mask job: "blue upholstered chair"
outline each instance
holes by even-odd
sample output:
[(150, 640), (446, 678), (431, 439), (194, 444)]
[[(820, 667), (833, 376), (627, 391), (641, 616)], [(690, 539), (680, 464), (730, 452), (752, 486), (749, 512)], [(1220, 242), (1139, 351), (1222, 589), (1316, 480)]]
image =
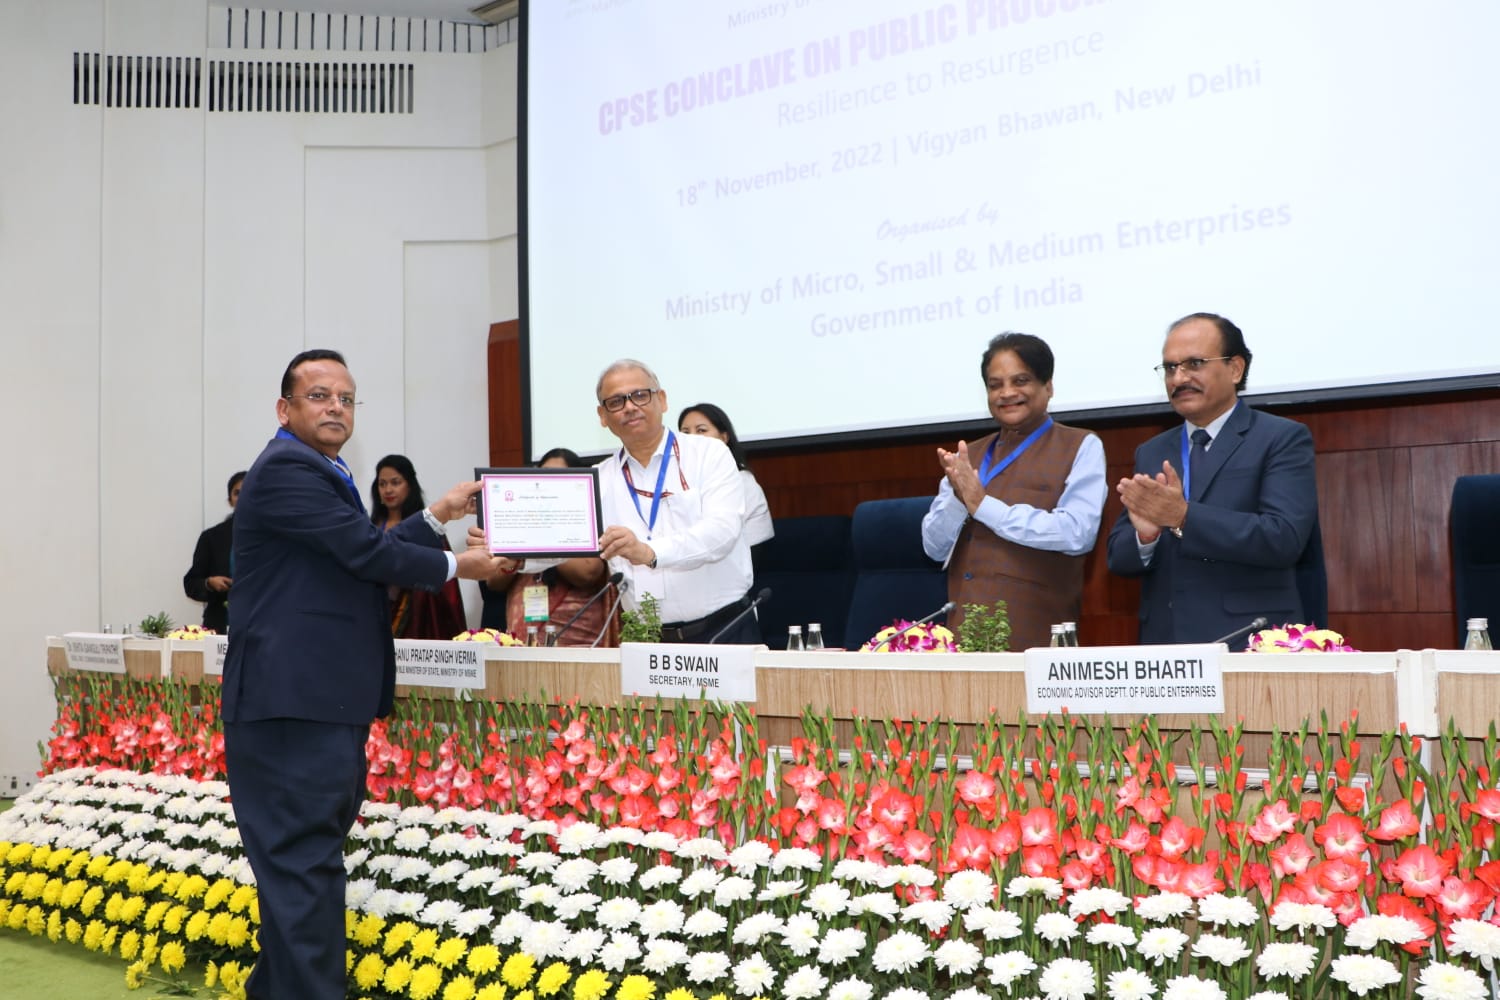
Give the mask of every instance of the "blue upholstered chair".
[(1450, 513), (1451, 548), (1455, 589), (1458, 643), (1462, 646), (1467, 619), (1477, 617), (1488, 618), (1492, 636), (1500, 620), (1500, 474), (1460, 476), (1456, 479), (1452, 493)]
[(934, 612), (947, 601), (946, 576), (940, 565), (927, 557), (921, 543), (921, 522), (932, 501), (930, 496), (863, 502), (855, 508), (852, 525), (855, 583), (845, 634), (848, 647), (854, 648), (897, 619), (915, 620)]
[(785, 649), (788, 625), (817, 622), (821, 624), (826, 646), (841, 647), (854, 581), (850, 534), (851, 518), (846, 515), (776, 518), (774, 537), (752, 550), (755, 570), (754, 592), (770, 586), (773, 597), (758, 609), (761, 633), (767, 646), (773, 649)]

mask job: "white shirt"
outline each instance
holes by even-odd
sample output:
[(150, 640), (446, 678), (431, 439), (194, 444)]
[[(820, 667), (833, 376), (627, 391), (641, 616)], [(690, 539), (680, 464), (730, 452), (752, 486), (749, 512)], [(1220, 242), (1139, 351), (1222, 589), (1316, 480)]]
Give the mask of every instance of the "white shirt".
[[(656, 552), (657, 568), (631, 564), (621, 556), (610, 560), (610, 570), (622, 572), (629, 585), (622, 602), (628, 610), (637, 610), (642, 595), (656, 596), (663, 624), (700, 619), (746, 596), (753, 578), (749, 547), (744, 537), (745, 501), (741, 475), (726, 445), (717, 439), (696, 435), (675, 434), (677, 457), (664, 453), (668, 435), (665, 431), (644, 468), (622, 447), (599, 464), (601, 504), (605, 527), (619, 525), (630, 529)], [(648, 529), (653, 493), (662, 461), (668, 462), (655, 528)], [(622, 470), (628, 466), (637, 494), (639, 512)]]
[(765, 494), (752, 473), (748, 469), (740, 471), (745, 500), (744, 532), (747, 545), (753, 546), (768, 540), (774, 536), (774, 528)]

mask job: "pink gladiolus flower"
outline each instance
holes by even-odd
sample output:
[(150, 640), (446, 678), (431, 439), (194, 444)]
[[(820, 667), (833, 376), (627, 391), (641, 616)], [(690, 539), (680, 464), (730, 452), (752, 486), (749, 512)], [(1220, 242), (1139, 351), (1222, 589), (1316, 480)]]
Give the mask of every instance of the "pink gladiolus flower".
[(1391, 873), (1402, 882), (1402, 890), (1407, 896), (1420, 898), (1432, 895), (1440, 891), (1443, 885), (1443, 880), (1452, 870), (1451, 864), (1436, 854), (1429, 845), (1423, 844), (1404, 851), (1391, 867)]
[(1256, 819), (1247, 829), (1247, 833), (1252, 840), (1262, 844), (1270, 844), (1295, 829), (1299, 818), (1290, 811), (1284, 798), (1264, 806)]
[(1405, 799), (1401, 799), (1382, 811), (1378, 824), (1370, 832), (1370, 838), (1384, 842), (1389, 842), (1414, 836), (1420, 831), (1420, 821), (1413, 811), (1409, 802)]

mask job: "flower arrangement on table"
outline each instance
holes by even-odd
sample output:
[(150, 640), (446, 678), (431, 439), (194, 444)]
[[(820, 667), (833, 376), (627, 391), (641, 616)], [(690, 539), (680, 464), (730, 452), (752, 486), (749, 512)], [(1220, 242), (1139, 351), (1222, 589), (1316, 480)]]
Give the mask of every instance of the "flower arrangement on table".
[(1335, 631), (1310, 625), (1286, 624), (1279, 628), (1264, 629), (1251, 636), (1247, 651), (1265, 653), (1314, 652), (1358, 652), (1356, 648), (1346, 643), (1343, 635)]
[(197, 625), (188, 625), (171, 630), (165, 638), (176, 640), (200, 640), (217, 635), (215, 630), (201, 627)]
[(873, 636), (861, 647), (861, 651), (918, 652), (956, 652), (958, 648), (955, 635), (944, 625), (921, 625), (903, 620), (898, 621), (882, 629)]
[(466, 630), (454, 636), (452, 641), (490, 643), (505, 646), (516, 646), (525, 645), (521, 641), (505, 632), (490, 628)]

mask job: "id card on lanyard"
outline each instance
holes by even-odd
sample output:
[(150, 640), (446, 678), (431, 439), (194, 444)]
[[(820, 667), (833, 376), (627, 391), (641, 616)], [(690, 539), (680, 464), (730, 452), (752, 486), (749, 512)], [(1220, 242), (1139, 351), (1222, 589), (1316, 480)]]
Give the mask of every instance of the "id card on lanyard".
[(660, 467), (651, 500), (649, 518), (642, 509), (639, 496), (634, 486), (627, 462), (622, 459), (621, 468), (628, 492), (640, 517), (647, 529), (646, 539), (650, 541), (659, 512), (660, 503), (663, 495), (667, 468), (675, 452), (675, 433), (669, 430), (664, 443)]

